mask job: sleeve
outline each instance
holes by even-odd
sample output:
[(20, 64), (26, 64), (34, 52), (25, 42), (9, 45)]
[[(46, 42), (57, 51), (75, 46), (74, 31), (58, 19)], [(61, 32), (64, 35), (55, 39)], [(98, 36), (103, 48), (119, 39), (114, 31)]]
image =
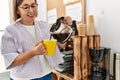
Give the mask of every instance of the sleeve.
[(1, 46), (1, 52), (4, 58), (5, 65), (6, 69), (12, 68), (12, 66), (10, 66), (15, 59), (19, 54), (17, 51), (17, 49), (15, 45), (16, 42), (15, 39), (9, 32), (5, 31), (5, 32), (2, 37)]

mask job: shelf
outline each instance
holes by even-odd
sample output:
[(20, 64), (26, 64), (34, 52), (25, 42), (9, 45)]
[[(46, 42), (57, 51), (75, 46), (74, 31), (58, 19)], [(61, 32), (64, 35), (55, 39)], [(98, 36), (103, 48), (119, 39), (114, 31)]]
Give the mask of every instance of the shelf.
[(92, 35), (90, 36), (76, 36), (72, 37), (73, 41), (74, 49), (73, 48), (74, 52), (74, 69), (73, 73), (74, 75), (71, 74), (66, 72), (62, 72), (62, 73), (55, 70), (52, 71), (54, 76), (56, 76), (56, 78), (55, 77), (52, 77), (56, 79), (52, 79), (53, 80), (88, 80), (88, 76), (90, 75), (91, 69), (91, 63), (92, 63), (90, 58), (88, 49), (91, 48), (96, 47), (94, 48), (99, 48), (100, 46), (100, 35)]
[[(53, 76), (55, 76), (57, 77), (57, 80), (73, 80), (73, 77), (75, 77), (71, 74), (66, 72), (62, 72), (62, 73), (57, 71), (54, 69), (51, 71), (53, 72)], [(56, 80), (56, 78), (55, 77), (51, 80)]]

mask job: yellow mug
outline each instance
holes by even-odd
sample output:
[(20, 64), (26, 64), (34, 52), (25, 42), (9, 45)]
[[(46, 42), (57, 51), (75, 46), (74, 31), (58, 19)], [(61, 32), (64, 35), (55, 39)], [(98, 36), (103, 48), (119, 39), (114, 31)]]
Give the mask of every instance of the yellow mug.
[(57, 40), (53, 39), (51, 40), (43, 40), (43, 44), (44, 44), (47, 51), (47, 54), (45, 55), (50, 56), (54, 56), (55, 54), (57, 42)]

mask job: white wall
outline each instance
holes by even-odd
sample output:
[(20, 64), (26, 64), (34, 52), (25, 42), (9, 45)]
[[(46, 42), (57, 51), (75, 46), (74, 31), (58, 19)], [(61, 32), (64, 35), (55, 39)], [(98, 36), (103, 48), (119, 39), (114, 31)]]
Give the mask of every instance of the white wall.
[[(112, 54), (116, 52), (120, 52), (120, 8), (119, 10), (120, 4), (119, 6), (120, 2), (119, 0), (86, 0), (86, 9), (87, 13), (86, 14), (87, 16), (91, 14), (95, 16), (95, 24), (96, 32), (101, 35), (101, 46), (109, 47), (111, 48), (111, 52)], [(111, 73), (112, 71), (112, 55), (111, 58), (111, 64), (110, 69), (111, 67)]]
[(47, 21), (46, 16), (46, 10), (47, 12), (46, 7), (46, 0), (37, 0), (39, 6), (38, 7), (38, 17), (37, 18), (44, 21)]

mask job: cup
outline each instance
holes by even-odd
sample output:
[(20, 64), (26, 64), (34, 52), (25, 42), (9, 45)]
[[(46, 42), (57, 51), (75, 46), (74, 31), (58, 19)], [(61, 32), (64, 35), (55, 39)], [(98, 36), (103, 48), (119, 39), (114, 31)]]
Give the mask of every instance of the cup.
[(45, 55), (50, 56), (54, 56), (55, 54), (56, 48), (57, 40), (53, 39), (55, 40), (43, 40), (43, 44), (44, 44), (47, 51), (47, 54)]
[(79, 24), (78, 26), (77, 24), (78, 35), (81, 36), (85, 36), (86, 34), (86, 24)]
[(92, 23), (88, 23), (87, 26), (87, 35), (95, 35), (95, 31), (94, 24)]
[(91, 23), (94, 24), (94, 16), (93, 15), (89, 15), (87, 19), (87, 23)]

